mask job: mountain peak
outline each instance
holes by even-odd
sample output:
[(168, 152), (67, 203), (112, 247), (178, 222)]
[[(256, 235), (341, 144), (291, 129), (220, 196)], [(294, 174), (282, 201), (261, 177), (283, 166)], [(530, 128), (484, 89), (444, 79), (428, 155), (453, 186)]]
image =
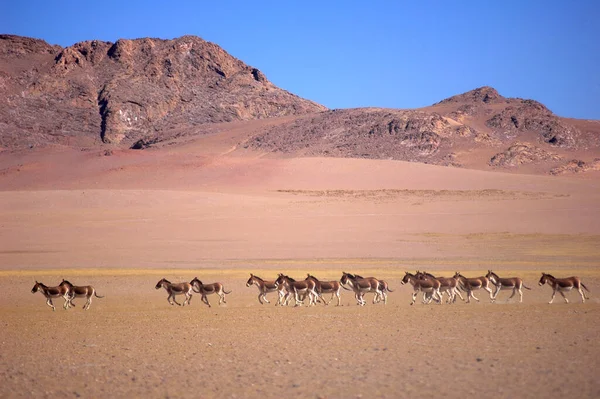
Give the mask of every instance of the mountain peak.
[(457, 95), (451, 97), (443, 100), (438, 103), (464, 102), (473, 103), (478, 103), (482, 102), (488, 104), (505, 102), (506, 98), (502, 97), (495, 88), (488, 86), (484, 86), (467, 92)]

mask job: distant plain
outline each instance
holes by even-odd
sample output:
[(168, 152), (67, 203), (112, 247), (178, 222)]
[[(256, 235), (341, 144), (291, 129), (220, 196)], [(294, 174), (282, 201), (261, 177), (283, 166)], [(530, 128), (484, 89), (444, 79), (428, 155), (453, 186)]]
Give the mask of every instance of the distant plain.
[[(444, 396), (540, 397), (573, 394), (584, 397), (600, 397), (598, 332), (600, 321), (600, 180), (595, 173), (568, 177), (483, 171), (385, 160), (276, 157), (235, 147), (236, 135), (219, 134), (171, 147), (141, 151), (118, 150), (108, 157), (97, 151), (50, 148), (0, 154), (0, 318), (3, 330), (0, 345), (0, 397), (80, 397), (138, 396), (167, 397), (397, 397), (423, 394), (424, 389), (437, 391)], [(271, 280), (281, 271), (302, 279), (309, 272), (323, 279), (340, 279), (342, 270), (386, 278), (393, 290), (387, 304), (356, 306), (352, 293), (343, 290), (341, 306), (281, 307), (258, 304), (256, 288), (244, 286), (250, 272)], [(503, 276), (521, 275), (532, 291), (524, 290), (524, 303), (506, 302), (509, 292), (501, 291), (497, 304), (478, 291), (479, 303), (447, 305), (409, 305), (413, 289), (399, 284), (405, 272), (420, 269), (447, 276), (457, 271), (472, 277), (492, 270)], [(195, 294), (190, 307), (170, 307), (164, 290), (153, 289), (160, 278), (186, 282), (196, 276), (206, 282), (220, 281), (232, 292), (220, 308), (214, 296), (209, 310)], [(83, 300), (74, 300), (78, 307), (64, 312), (58, 299), (56, 313), (45, 305), (43, 296), (29, 293), (36, 280), (55, 286), (63, 277), (78, 285), (93, 284), (104, 298), (94, 298), (90, 310), (82, 311)], [(550, 306), (551, 288), (537, 284), (542, 271), (559, 276), (579, 275), (592, 293), (584, 305), (576, 293), (568, 293), (569, 305), (558, 295)]]

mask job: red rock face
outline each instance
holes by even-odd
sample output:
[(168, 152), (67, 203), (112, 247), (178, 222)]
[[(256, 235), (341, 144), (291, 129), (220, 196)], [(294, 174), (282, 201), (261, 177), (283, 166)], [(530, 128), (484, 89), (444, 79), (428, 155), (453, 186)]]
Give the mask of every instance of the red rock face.
[(174, 129), (193, 129), (201, 124), (301, 114), (325, 110), (321, 105), (300, 98), (276, 87), (257, 69), (249, 66), (228, 54), (218, 46), (196, 37), (188, 36), (172, 40), (149, 39), (119, 40), (115, 43), (87, 41), (65, 48), (50, 45), (40, 40), (4, 35), (0, 39), (0, 120), (2, 124), (1, 146), (14, 147), (52, 143), (86, 145), (103, 142), (129, 144), (142, 139), (159, 137)]

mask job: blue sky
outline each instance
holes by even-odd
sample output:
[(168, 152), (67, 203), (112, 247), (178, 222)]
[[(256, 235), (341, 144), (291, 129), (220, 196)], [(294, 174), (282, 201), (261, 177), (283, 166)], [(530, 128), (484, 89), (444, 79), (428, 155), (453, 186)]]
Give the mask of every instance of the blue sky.
[(7, 0), (0, 15), (0, 32), (40, 38), (52, 44), (68, 46), (80, 41), (96, 39), (114, 42), (120, 38), (154, 37), (168, 39), (190, 34), (218, 44), (235, 57), (263, 71), (273, 83), (289, 91), (332, 108), (373, 106), (397, 108), (412, 108), (429, 105), (443, 99), (484, 85), (493, 86), (504, 96), (530, 98), (540, 101), (560, 116), (600, 120), (600, 1), (479, 0), (335, 1), (260, 1), (127, 1), (47, 1)]

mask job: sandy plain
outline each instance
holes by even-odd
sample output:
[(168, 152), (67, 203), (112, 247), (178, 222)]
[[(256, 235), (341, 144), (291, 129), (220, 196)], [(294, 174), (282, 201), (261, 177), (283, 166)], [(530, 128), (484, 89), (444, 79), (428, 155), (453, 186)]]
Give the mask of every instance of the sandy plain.
[[(283, 158), (253, 153), (234, 147), (239, 130), (160, 150), (99, 152), (56, 148), (0, 153), (0, 397), (313, 397), (317, 398), (441, 396), (540, 397), (571, 395), (600, 397), (598, 327), (600, 323), (600, 180), (598, 175), (555, 177), (441, 167), (393, 161), (353, 159)], [(257, 288), (244, 286), (251, 272), (270, 279), (281, 271), (301, 279), (309, 272), (323, 279), (339, 279), (343, 270), (385, 278), (393, 289), (388, 304), (357, 306), (350, 292), (342, 292), (342, 306), (284, 307), (257, 303)], [(492, 269), (502, 276), (519, 275), (532, 290), (524, 292), (524, 303), (507, 302), (508, 292), (502, 292), (494, 305), (480, 292), (481, 303), (409, 306), (412, 290), (399, 284), (404, 272), (418, 269), (449, 276), (456, 270), (473, 277)], [(231, 292), (226, 305), (207, 308), (196, 294), (190, 307), (169, 306), (165, 291), (153, 289), (160, 277), (187, 282), (197, 275), (205, 282), (221, 281)], [(35, 279), (54, 286), (64, 278), (81, 285), (93, 284), (102, 296), (85, 312), (79, 299), (76, 309), (51, 311), (40, 294), (30, 294)], [(560, 276), (579, 275), (592, 293), (584, 305), (576, 293), (567, 294), (571, 304), (565, 304), (560, 296), (550, 305), (551, 288), (537, 285), (542, 270)]]

